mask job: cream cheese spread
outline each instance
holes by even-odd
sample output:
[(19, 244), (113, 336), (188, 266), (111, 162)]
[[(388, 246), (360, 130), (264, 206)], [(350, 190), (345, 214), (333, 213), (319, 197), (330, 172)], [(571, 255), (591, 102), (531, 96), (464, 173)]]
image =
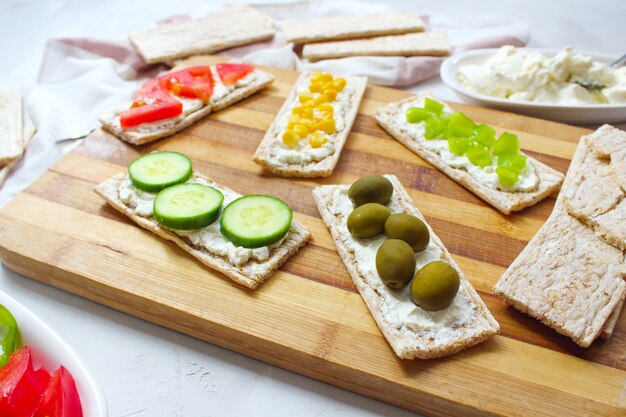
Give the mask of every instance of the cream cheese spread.
[[(406, 118), (406, 112), (409, 107), (423, 107), (426, 96), (420, 96), (416, 100), (404, 104), (393, 120), (395, 127), (403, 133), (407, 134), (425, 148), (437, 153), (446, 164), (454, 168), (465, 170), (475, 179), (490, 188), (510, 192), (531, 192), (536, 190), (539, 180), (531, 161), (528, 158), (526, 166), (519, 176), (518, 182), (511, 187), (507, 187), (501, 184), (496, 172), (497, 164), (497, 158), (493, 158), (492, 165), (482, 168), (470, 162), (466, 155), (459, 156), (450, 152), (448, 141), (444, 139), (439, 139), (427, 140), (425, 137), (425, 122), (409, 123)], [(444, 115), (449, 115), (453, 113), (453, 110), (444, 104)]]
[(269, 154), (272, 160), (280, 164), (289, 165), (306, 165), (311, 163), (318, 162), (334, 154), (336, 147), (336, 141), (339, 136), (343, 134), (346, 127), (346, 117), (351, 105), (352, 97), (355, 93), (355, 88), (349, 78), (345, 78), (347, 82), (343, 90), (338, 93), (336, 99), (329, 103), (333, 106), (333, 116), (335, 123), (336, 132), (332, 134), (325, 134), (328, 141), (318, 148), (314, 148), (310, 145), (308, 140), (300, 140), (296, 146), (291, 147), (284, 143), (281, 138), (283, 133), (287, 128), (289, 116), (293, 108), (299, 105), (298, 94), (309, 91), (310, 80), (302, 84), (296, 92), (296, 98), (289, 108), (277, 122), (275, 131), (276, 137), (269, 150)]
[[(455, 339), (454, 329), (472, 322), (475, 314), (472, 301), (464, 285), (460, 286), (459, 290), (452, 303), (446, 308), (436, 311), (427, 311), (416, 305), (411, 301), (409, 284), (401, 290), (395, 290), (386, 286), (380, 278), (376, 270), (375, 260), (378, 249), (386, 239), (384, 235), (368, 239), (358, 239), (353, 237), (347, 229), (347, 219), (354, 207), (348, 196), (349, 186), (338, 186), (335, 191), (330, 206), (330, 210), (338, 219), (339, 223), (338, 228), (340, 239), (349, 252), (354, 255), (359, 273), (373, 290), (379, 295), (381, 302), (381, 312), (384, 319), (394, 327), (400, 330), (409, 331), (418, 333), (427, 332), (435, 334), (438, 340)], [(443, 258), (442, 249), (431, 241), (424, 251), (416, 253), (416, 271), (429, 263)], [(404, 211), (395, 194), (387, 205), (392, 213), (400, 213)]]
[[(171, 230), (176, 234), (187, 239), (195, 246), (208, 251), (213, 254), (227, 258), (230, 263), (240, 267), (251, 260), (262, 262), (268, 259), (272, 250), (282, 244), (284, 238), (272, 245), (253, 249), (237, 246), (221, 235), (219, 217), (215, 222), (208, 226), (200, 229), (188, 231)], [(136, 188), (127, 176), (124, 181), (120, 184), (119, 191), (120, 200), (126, 205), (135, 211), (137, 215), (147, 218), (153, 218), (153, 204), (156, 194), (142, 191)], [(219, 190), (224, 196), (222, 209), (241, 195), (233, 191), (217, 187), (198, 177), (192, 176), (186, 183), (196, 183), (210, 186)]]
[[(539, 52), (520, 50), (512, 46), (504, 46), (482, 65), (464, 65), (459, 70), (457, 76), (462, 85), (473, 91), (490, 96), (514, 100), (569, 105), (608, 103), (626, 103), (626, 66), (611, 71), (605, 64), (593, 61), (591, 57), (573, 53), (571, 48), (566, 48), (553, 57), (548, 57)], [(597, 89), (588, 89), (575, 82), (579, 81), (604, 87)]]

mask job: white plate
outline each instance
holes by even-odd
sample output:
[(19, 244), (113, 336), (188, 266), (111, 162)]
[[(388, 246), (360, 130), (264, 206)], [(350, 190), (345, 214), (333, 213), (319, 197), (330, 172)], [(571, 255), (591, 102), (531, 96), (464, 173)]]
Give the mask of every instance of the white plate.
[(108, 413), (106, 401), (102, 389), (92, 373), (72, 348), (40, 319), (29, 310), (4, 292), (0, 291), (0, 304), (4, 305), (12, 314), (16, 320), (22, 336), (22, 343), (30, 346), (35, 364), (44, 366), (51, 374), (61, 365), (68, 369), (74, 378), (81, 400), (84, 417), (107, 417)]
[[(446, 59), (441, 66), (440, 73), (442, 80), (460, 96), (465, 98), (474, 103), (525, 114), (536, 117), (574, 124), (590, 124), (617, 123), (626, 121), (626, 104), (567, 105), (563, 105), (512, 100), (493, 97), (474, 92), (461, 85), (457, 78), (458, 71), (461, 66), (471, 64), (482, 64), (497, 52), (499, 48), (491, 48), (466, 51), (452, 56)], [(609, 64), (618, 58), (611, 56), (574, 51), (584, 55), (591, 56), (594, 61)], [(538, 51), (549, 57), (556, 55), (561, 49), (549, 49), (521, 48), (521, 50)]]

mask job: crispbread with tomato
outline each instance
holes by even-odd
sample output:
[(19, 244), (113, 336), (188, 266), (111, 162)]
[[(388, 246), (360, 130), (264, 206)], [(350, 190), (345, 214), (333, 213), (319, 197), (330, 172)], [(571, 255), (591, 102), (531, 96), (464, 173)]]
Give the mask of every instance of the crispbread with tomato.
[(122, 140), (137, 145), (147, 143), (174, 134), (214, 111), (223, 109), (267, 87), (274, 79), (273, 75), (257, 69), (253, 65), (242, 63), (222, 63), (214, 65), (195, 66), (168, 73), (144, 83), (130, 105), (125, 105), (108, 112), (99, 118), (104, 128)]

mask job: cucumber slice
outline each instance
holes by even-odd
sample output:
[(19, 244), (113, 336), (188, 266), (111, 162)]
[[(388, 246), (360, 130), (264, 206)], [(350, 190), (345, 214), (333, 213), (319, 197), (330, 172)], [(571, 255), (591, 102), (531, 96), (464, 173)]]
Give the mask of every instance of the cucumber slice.
[(289, 206), (281, 200), (267, 195), (246, 195), (228, 204), (223, 211), (221, 219), (221, 232), (224, 237), (236, 245), (248, 248), (256, 248), (270, 245), (282, 239), (288, 233), (292, 219), (292, 212)]
[(215, 221), (219, 216), (219, 212), (224, 198), (222, 193), (218, 190), (212, 187), (200, 184), (190, 183), (176, 185), (165, 189), (158, 193), (154, 201), (154, 216), (157, 221), (164, 226), (170, 229), (179, 230), (195, 230), (209, 225)]
[(180, 153), (174, 152), (153, 152), (142, 156), (136, 159), (129, 165), (128, 170), (129, 176), (134, 186), (143, 191), (150, 192), (158, 192), (168, 187), (176, 184), (183, 183), (189, 179), (192, 173), (192, 164), (190, 159), (186, 156)]

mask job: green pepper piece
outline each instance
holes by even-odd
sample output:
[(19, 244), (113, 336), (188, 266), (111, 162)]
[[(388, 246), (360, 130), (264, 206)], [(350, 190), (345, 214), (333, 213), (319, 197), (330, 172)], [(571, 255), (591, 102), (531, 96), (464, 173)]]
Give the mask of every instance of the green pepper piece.
[(482, 168), (492, 165), (492, 160), (487, 148), (479, 144), (474, 144), (469, 147), (466, 152), (467, 157), (471, 163)]
[(450, 139), (452, 137), (471, 137), (476, 126), (474, 122), (461, 112), (456, 112), (449, 116), (449, 121), (448, 126), (445, 133), (447, 139)]
[(15, 319), (12, 315), (4, 306), (0, 305), (0, 367), (2, 367), (8, 363), (8, 359), (11, 353), (13, 353), (16, 347), (17, 341), (19, 337), (17, 323)]
[(526, 155), (505, 153), (498, 156), (498, 166), (508, 168), (520, 174), (526, 166), (527, 160)]
[(406, 109), (406, 118), (409, 123), (418, 123), (429, 119), (433, 117), (432, 113), (422, 108), (413, 107)]
[(438, 117), (436, 116), (427, 120), (425, 124), (425, 130), (426, 128), (425, 137), (428, 141), (429, 140), (437, 139), (441, 137), (445, 130), (447, 125), (447, 118), (443, 116)]
[(466, 137), (452, 137), (448, 139), (449, 143), (449, 150), (454, 154), (459, 156), (463, 156), (472, 143), (470, 139)]
[(505, 186), (511, 186), (515, 184), (519, 179), (519, 174), (515, 172), (511, 169), (506, 167), (497, 167), (496, 170), (500, 183)]
[(494, 129), (485, 124), (481, 124), (476, 126), (474, 130), (474, 140), (480, 144), (488, 148), (488, 149), (492, 149), (495, 143), (495, 135), (496, 133)]
[(519, 141), (516, 135), (504, 131), (496, 142), (493, 149), (493, 155), (500, 155), (505, 153), (512, 154), (518, 154), (520, 149)]
[(434, 114), (439, 116), (441, 115), (443, 111), (444, 105), (434, 100), (427, 97), (424, 101), (424, 109), (425, 109)]

